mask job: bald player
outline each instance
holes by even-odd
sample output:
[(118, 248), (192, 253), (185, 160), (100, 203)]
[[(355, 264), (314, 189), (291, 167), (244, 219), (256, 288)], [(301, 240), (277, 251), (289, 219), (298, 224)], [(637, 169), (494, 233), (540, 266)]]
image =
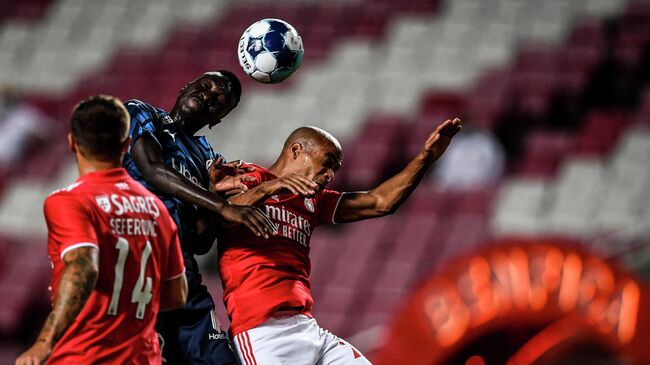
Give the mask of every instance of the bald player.
[(454, 119), (440, 124), (427, 139), (420, 153), (400, 172), (373, 189), (367, 191), (343, 193), (326, 189), (343, 162), (341, 144), (330, 133), (315, 127), (303, 127), (296, 130), (288, 137), (276, 162), (268, 169), (249, 163), (255, 170), (246, 174), (255, 177), (255, 182), (246, 182), (248, 190), (229, 199), (232, 204), (259, 206), (273, 222), (275, 235), (268, 239), (257, 237), (244, 227), (224, 231), (219, 239), (220, 246), (219, 265), (224, 292), (224, 300), (231, 323), (231, 331), (240, 361), (244, 364), (369, 364), (368, 360), (347, 342), (320, 328), (310, 313), (313, 302), (310, 292), (310, 278), (309, 241), (314, 228), (323, 224), (347, 223), (384, 216), (395, 212), (420, 182), (428, 169), (444, 152), (454, 136), (461, 128), (460, 120)]

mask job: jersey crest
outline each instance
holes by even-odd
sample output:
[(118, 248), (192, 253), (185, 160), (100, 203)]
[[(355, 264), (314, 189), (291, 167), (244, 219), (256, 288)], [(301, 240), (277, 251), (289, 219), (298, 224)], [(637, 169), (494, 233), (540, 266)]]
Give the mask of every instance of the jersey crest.
[(105, 212), (109, 214), (111, 210), (111, 206), (110, 201), (108, 195), (97, 195), (99, 196), (95, 196), (95, 198), (97, 205)]
[(308, 211), (313, 213), (315, 211), (313, 199), (309, 198), (305, 198), (304, 201), (305, 207)]

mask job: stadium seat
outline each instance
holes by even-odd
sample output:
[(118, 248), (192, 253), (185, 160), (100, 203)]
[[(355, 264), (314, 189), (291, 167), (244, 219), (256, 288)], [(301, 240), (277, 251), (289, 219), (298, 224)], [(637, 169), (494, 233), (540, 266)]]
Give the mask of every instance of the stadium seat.
[(578, 238), (588, 237), (594, 232), (590, 229), (589, 220), (590, 212), (594, 210), (594, 206), (598, 201), (598, 197), (602, 195), (604, 186), (604, 169), (601, 160), (591, 157), (577, 157), (568, 161), (563, 167), (556, 181), (548, 202), (548, 207), (542, 219), (548, 232), (568, 235)]
[(549, 179), (554, 175), (560, 163), (566, 155), (571, 150), (573, 141), (571, 135), (566, 132), (554, 132), (543, 130), (535, 130), (528, 134), (523, 157), (514, 170), (519, 174), (525, 176), (544, 178)]
[(601, 155), (609, 151), (617, 140), (619, 135), (627, 123), (627, 114), (618, 112), (593, 112), (585, 118), (584, 125), (577, 139), (576, 152), (583, 154), (592, 154)]
[(519, 177), (510, 179), (503, 184), (497, 198), (491, 224), (492, 232), (501, 235), (515, 235), (536, 234), (541, 232), (540, 219), (547, 195), (548, 185), (542, 180)]

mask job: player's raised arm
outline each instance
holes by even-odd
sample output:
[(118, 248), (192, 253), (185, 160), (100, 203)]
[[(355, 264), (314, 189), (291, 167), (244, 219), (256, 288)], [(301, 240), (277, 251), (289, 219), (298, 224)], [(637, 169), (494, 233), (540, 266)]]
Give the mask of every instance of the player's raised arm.
[(334, 218), (337, 223), (353, 222), (365, 219), (379, 217), (394, 213), (397, 209), (408, 197), (423, 178), (427, 170), (445, 151), (452, 139), (461, 129), (461, 121), (457, 119), (448, 120), (438, 126), (430, 135), (426, 141), (422, 150), (402, 171), (370, 191), (346, 193), (342, 196)]
[(36, 343), (16, 360), (16, 365), (39, 364), (47, 359), (56, 344), (73, 322), (85, 304), (89, 296), (94, 289), (98, 274), (98, 248), (86, 246), (73, 249), (66, 253), (62, 259), (65, 265), (56, 296), (56, 300), (38, 337)]
[(265, 235), (271, 228), (265, 219), (252, 207), (240, 206), (231, 206), (222, 198), (194, 184), (171, 167), (164, 163), (163, 153), (159, 144), (151, 137), (144, 135), (135, 141), (131, 149), (130, 153), (135, 163), (140, 170), (145, 180), (157, 189), (165, 193), (194, 204), (202, 208), (216, 213), (226, 220), (235, 223), (244, 224), (258, 236)]

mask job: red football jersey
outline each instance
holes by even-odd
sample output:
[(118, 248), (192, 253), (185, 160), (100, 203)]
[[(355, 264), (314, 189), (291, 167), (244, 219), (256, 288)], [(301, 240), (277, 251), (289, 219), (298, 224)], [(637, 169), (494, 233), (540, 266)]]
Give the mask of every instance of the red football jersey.
[(96, 247), (99, 251), (99, 272), (96, 285), (78, 316), (53, 349), (48, 364), (88, 364), (93, 363), (130, 364), (161, 364), (161, 354), (154, 326), (160, 303), (159, 293), (160, 283), (183, 275), (184, 269), (176, 226), (163, 204), (159, 199), (130, 177), (123, 168), (93, 172), (83, 176), (67, 188), (52, 193), (45, 201), (44, 212), (48, 228), (48, 251), (53, 269), (51, 285), (54, 303), (65, 265), (62, 259), (66, 253), (73, 249), (85, 246)]
[[(309, 315), (313, 302), (310, 290), (310, 282), (309, 278), (311, 266), (308, 255), (310, 239), (313, 229), (318, 225), (335, 223), (333, 218), (341, 196), (340, 192), (329, 190), (321, 190), (312, 199), (293, 194), (283, 194), (275, 195), (266, 200), (261, 207), (277, 228), (278, 234), (267, 239), (255, 236), (250, 230), (242, 226), (226, 230), (219, 241), (220, 253), (219, 267), (224, 291), (224, 300), (231, 323), (232, 336), (252, 328), (266, 321), (276, 310), (286, 308), (299, 308), (302, 313)], [(257, 183), (247, 183), (249, 188), (277, 177), (263, 167), (250, 164), (257, 170), (246, 174), (257, 178)]]

